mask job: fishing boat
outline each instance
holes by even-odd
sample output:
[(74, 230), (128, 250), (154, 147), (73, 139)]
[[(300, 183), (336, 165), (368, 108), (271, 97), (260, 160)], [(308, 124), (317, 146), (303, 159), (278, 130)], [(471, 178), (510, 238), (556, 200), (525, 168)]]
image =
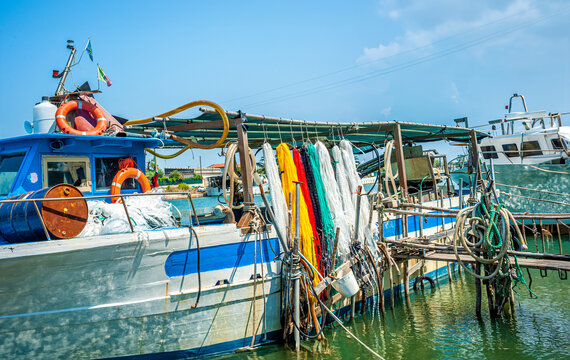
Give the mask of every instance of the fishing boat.
[[(223, 176), (215, 176), (213, 177), (209, 177), (206, 179), (207, 185), (205, 189), (206, 193), (206, 196), (211, 197), (219, 197), (224, 194), (222, 190), (223, 182)], [(257, 188), (253, 188), (253, 195), (260, 195), (259, 188), (255, 187)], [(267, 185), (267, 180), (262, 177), (261, 179), (263, 185)], [(230, 191), (226, 186), (226, 192)]]
[[(553, 213), (567, 213), (570, 208), (568, 196), (570, 189), (570, 126), (563, 125), (562, 114), (540, 111), (529, 112), (525, 97), (520, 94), (515, 94), (509, 99), (508, 112), (502, 119), (488, 121), (495, 136), (482, 139), (480, 143), (481, 154), (489, 172), (493, 173), (496, 187), (500, 194), (501, 202), (514, 212)], [(464, 156), (456, 162), (452, 175), (457, 184), (462, 179), (465, 186), (474, 181), (466, 175), (468, 158)], [(513, 102), (520, 98), (524, 112), (513, 112)]]
[[(313, 318), (313, 329), (322, 326), (312, 312), (301, 311), (299, 301), (317, 299), (323, 316), (325, 295), (338, 305), (333, 313), (340, 314), (354, 303), (368, 304), (393, 289), (406, 291), (417, 277), (436, 279), (446, 275), (444, 263), (400, 260), (395, 266), (405, 275), (395, 280), (383, 272), (394, 265), (386, 260), (385, 239), (435, 235), (449, 230), (452, 220), (439, 223), (421, 215), (385, 215), (381, 210), (394, 202), (407, 201), (449, 208), (461, 207), (464, 201), (433, 173), (432, 159), (410, 144), (447, 139), (454, 141), (475, 141), (486, 135), (470, 129), (400, 122), (340, 123), (302, 121), (226, 111), (211, 101), (196, 101), (160, 115), (144, 119), (125, 121), (111, 115), (93, 97), (97, 93), (80, 89), (70, 93), (63, 87), (75, 55), (75, 47), (69, 42), (70, 57), (55, 94), (36, 105), (34, 119), (27, 127), (33, 134), (0, 140), (0, 235), (0, 303), (0, 358), (184, 358), (219, 354), (246, 349), (294, 335), (297, 348), (305, 319)], [(225, 205), (218, 206), (216, 220), (200, 225), (191, 195), (187, 193), (189, 216), (187, 225), (181, 225), (182, 215), (162, 199), (163, 193), (152, 189), (144, 174), (145, 152), (161, 156), (155, 149), (178, 147), (180, 153), (191, 147), (210, 149), (222, 147), (227, 142), (231, 143), (225, 156), (232, 183)], [(280, 170), (292, 176), (297, 169), (289, 162), (289, 147), (313, 146), (318, 149), (312, 180), (323, 170), (321, 185), (326, 191), (311, 191), (307, 197), (331, 205), (322, 213), (331, 219), (332, 235), (310, 225), (307, 205), (302, 199), (299, 180), (271, 172), (273, 149), (277, 147)], [(364, 195), (353, 159), (352, 145), (365, 152), (378, 152), (377, 147), (384, 147), (385, 170), (379, 169), (379, 180), (386, 185), (385, 191)], [(271, 201), (266, 198), (262, 182), (255, 175), (255, 156), (250, 147), (263, 146), (265, 166), (271, 192)], [(201, 105), (202, 115), (190, 120), (171, 118), (179, 111)], [(258, 187), (266, 205), (261, 208), (253, 203), (253, 188)], [(310, 229), (321, 234), (320, 252)], [(315, 297), (299, 296), (299, 288), (314, 292)], [(236, 176), (236, 155), (240, 157), (241, 176)], [(297, 199), (286, 203), (286, 194)], [(311, 272), (312, 280), (302, 280)]]
[(222, 176), (213, 176), (206, 179), (207, 182), (206, 187), (206, 196), (213, 197), (217, 197), (221, 195), (222, 195)]

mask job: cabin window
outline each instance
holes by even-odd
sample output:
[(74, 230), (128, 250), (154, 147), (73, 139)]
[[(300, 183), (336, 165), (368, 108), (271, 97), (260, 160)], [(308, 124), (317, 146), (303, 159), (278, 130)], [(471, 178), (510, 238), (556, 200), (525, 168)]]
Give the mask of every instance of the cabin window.
[(69, 184), (74, 186), (84, 192), (91, 192), (91, 178), (89, 158), (87, 157), (59, 156), (44, 156), (42, 161), (43, 169), (43, 183), (44, 187), (51, 187), (60, 184)]
[(538, 141), (531, 141), (527, 142), (523, 142), (523, 148), (522, 146), (523, 153), (523, 157), (534, 156), (538, 156), (543, 154), (541, 150), (540, 145)]
[(489, 146), (481, 146), (481, 150), (484, 158), (487, 159), (493, 158), (494, 159), (498, 158), (497, 152), (495, 146), (491, 146), (493, 145)]
[(557, 138), (553, 139), (551, 139), (551, 143), (552, 143), (554, 149), (558, 149), (563, 150), (564, 148), (563, 144), (562, 143), (561, 139)]
[(502, 147), (506, 156), (509, 157), (518, 157), (519, 155), (518, 148), (516, 144), (503, 144)]
[[(117, 173), (120, 170), (119, 161), (123, 158), (119, 157), (106, 157), (104, 158), (95, 158), (95, 166), (96, 186), (96, 190), (100, 191), (110, 190), (113, 179)], [(137, 188), (135, 179), (127, 179), (124, 183), (123, 181), (122, 189), (135, 189)]]
[(0, 195), (4, 196), (9, 194), (16, 177), (18, 173), (25, 156), (26, 152), (17, 152), (13, 153), (5, 154), (0, 154)]

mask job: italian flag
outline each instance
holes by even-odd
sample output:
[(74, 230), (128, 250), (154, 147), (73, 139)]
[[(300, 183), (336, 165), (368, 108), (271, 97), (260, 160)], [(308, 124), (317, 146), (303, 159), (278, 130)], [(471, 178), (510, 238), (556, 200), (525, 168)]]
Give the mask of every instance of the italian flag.
[(108, 87), (110, 87), (112, 84), (110, 80), (106, 75), (98, 64), (97, 63), (98, 71), (98, 80), (105, 81)]

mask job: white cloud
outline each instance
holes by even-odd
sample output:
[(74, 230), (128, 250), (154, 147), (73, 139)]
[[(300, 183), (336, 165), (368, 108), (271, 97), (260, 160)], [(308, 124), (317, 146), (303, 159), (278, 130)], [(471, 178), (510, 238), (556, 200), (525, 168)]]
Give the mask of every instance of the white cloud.
[(388, 117), (391, 113), (391, 106), (389, 106), (381, 110), (380, 114), (384, 116), (384, 117)]
[(372, 60), (376, 60), (384, 58), (398, 54), (401, 50), (401, 44), (394, 42), (392, 42), (387, 45), (380, 44), (377, 48), (364, 48), (364, 55), (362, 60), (366, 60), (367, 61)]
[(398, 19), (400, 16), (400, 12), (397, 10), (392, 10), (388, 12), (388, 16), (393, 19)]
[(457, 104), (458, 104), (461, 99), (460, 98), (459, 90), (458, 89), (455, 83), (452, 82), (451, 85), (451, 91), (452, 95), (451, 96), (451, 100)]
[(451, 6), (449, 0), (439, 0), (440, 9), (431, 2), (417, 0), (402, 8), (389, 8), (393, 2), (384, 2), (389, 9), (382, 12), (392, 18), (407, 18), (408, 25), (404, 25), (409, 29), (401, 36), (372, 48), (364, 48), (362, 57), (357, 60), (361, 63), (379, 60), (409, 51), (418, 51), (419, 55), (432, 52), (434, 42), (462, 33), (466, 39), (458, 39), (459, 44), (473, 39), (478, 33), (479, 37), (483, 36), (491, 30), (490, 26), (499, 26), (503, 29), (511, 27), (518, 23), (530, 20), (539, 16), (539, 11), (530, 0), (515, 0), (503, 9), (493, 9), (488, 6), (481, 9), (468, 9), (464, 8), (454, 16), (446, 15), (442, 21), (419, 29), (416, 23), (422, 23), (423, 19), (427, 14), (449, 11), (446, 6)]

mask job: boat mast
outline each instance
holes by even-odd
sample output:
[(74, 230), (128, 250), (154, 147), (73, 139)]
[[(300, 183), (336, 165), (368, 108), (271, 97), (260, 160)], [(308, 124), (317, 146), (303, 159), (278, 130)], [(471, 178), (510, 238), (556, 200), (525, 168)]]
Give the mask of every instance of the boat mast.
[(64, 70), (57, 88), (55, 94), (56, 96), (60, 95), (64, 95), (64, 85), (76, 52), (76, 50), (74, 47), (74, 41), (72, 40), (68, 40), (67, 43), (67, 48), (71, 50), (66, 66)]

